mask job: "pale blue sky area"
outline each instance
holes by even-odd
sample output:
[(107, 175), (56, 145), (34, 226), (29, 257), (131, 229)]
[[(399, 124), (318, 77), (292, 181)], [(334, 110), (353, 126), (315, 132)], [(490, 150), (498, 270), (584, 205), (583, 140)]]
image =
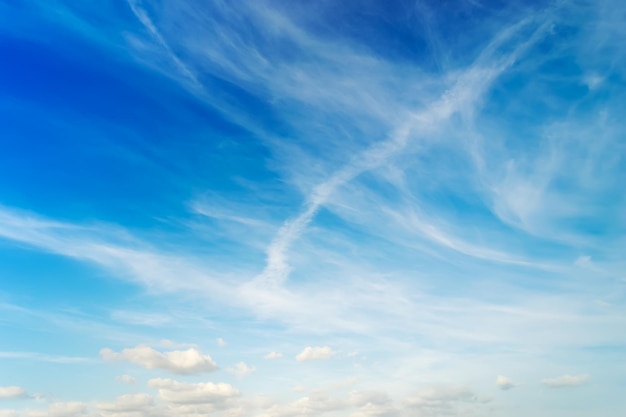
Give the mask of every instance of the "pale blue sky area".
[(318, 417), (623, 417), (626, 413), (626, 143), (626, 2), (615, 0), (534, 2), (522, 1), (343, 1), (101, 0), (0, 1), (0, 417)]

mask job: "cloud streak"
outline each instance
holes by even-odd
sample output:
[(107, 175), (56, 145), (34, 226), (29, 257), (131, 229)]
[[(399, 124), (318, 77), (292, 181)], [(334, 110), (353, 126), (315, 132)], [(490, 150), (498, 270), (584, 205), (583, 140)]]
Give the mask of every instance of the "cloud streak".
[[(477, 104), (479, 100), (496, 78), (515, 62), (519, 55), (545, 34), (549, 23), (543, 23), (531, 34), (530, 38), (504, 57), (494, 57), (495, 52), (506, 42), (524, 28), (530, 25), (530, 21), (522, 21), (499, 34), (485, 49), (474, 64), (457, 76), (457, 82), (425, 110), (410, 112), (408, 117), (389, 133), (389, 139), (372, 145), (351, 159), (349, 163), (330, 175), (328, 179), (314, 187), (308, 196), (302, 212), (284, 223), (267, 249), (267, 263), (265, 269), (256, 279), (265, 282), (269, 285), (282, 285), (286, 280), (290, 270), (287, 260), (287, 253), (292, 243), (300, 236), (319, 210), (339, 188), (365, 172), (380, 167), (406, 148), (410, 140), (419, 140), (424, 133), (437, 128), (456, 113), (465, 112)], [(434, 236), (433, 240), (455, 249), (459, 248), (440, 237)], [(471, 251), (461, 251), (471, 255)]]
[[(624, 103), (621, 3), (610, 0), (592, 4), (558, 2), (552, 5), (451, 3), (431, 5), (334, 2), (141, 1), (105, 2), (97, 9), (63, 0), (52, 0), (44, 5), (0, 5), (1, 44), (8, 57), (0, 73), (11, 81), (0, 101), (4, 112), (0, 174), (6, 206), (0, 206), (0, 275), (10, 277), (0, 293), (1, 324), (13, 351), (0, 353), (8, 372), (25, 378), (25, 367), (38, 379), (32, 387), (15, 378), (26, 393), (50, 384), (49, 402), (3, 414), (21, 416), (301, 416), (373, 417), (503, 415), (514, 417), (575, 409), (590, 415), (603, 414), (581, 393), (593, 391), (598, 403), (614, 404), (620, 348), (625, 342), (624, 237)], [(101, 393), (86, 384), (74, 395), (37, 368), (68, 372), (68, 382), (86, 374), (103, 375)], [(567, 369), (584, 362), (588, 374), (543, 379), (545, 369)], [(66, 340), (80, 340), (64, 358), (44, 351), (62, 352)], [(47, 253), (95, 267), (79, 270)], [(39, 81), (26, 66), (45, 62)], [(140, 373), (120, 376), (126, 365)], [(545, 386), (541, 403), (531, 400)]]
[(560, 377), (545, 379), (541, 383), (551, 388), (558, 388), (573, 387), (582, 385), (589, 381), (590, 377), (586, 373), (581, 375), (564, 375)]

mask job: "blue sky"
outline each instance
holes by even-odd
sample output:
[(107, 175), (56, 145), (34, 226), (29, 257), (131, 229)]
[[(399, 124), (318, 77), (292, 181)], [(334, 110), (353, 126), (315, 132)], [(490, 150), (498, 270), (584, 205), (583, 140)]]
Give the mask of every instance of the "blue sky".
[(0, 0), (0, 417), (155, 417), (254, 416), (259, 417), (624, 416), (626, 379), (626, 192), (626, 124), (623, 119), (626, 97), (625, 3), (615, 0), (539, 2), (505, 1), (340, 1), (104, 0), (97, 2)]

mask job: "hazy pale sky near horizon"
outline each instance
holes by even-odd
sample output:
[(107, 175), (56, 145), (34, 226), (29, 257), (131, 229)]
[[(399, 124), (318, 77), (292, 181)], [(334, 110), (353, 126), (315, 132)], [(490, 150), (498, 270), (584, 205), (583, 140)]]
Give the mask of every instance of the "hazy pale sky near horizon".
[(0, 0), (0, 417), (300, 417), (623, 417), (626, 413), (626, 127), (626, 2), (615, 0), (581, 1), (384, 0), (250, 1), (200, 0)]

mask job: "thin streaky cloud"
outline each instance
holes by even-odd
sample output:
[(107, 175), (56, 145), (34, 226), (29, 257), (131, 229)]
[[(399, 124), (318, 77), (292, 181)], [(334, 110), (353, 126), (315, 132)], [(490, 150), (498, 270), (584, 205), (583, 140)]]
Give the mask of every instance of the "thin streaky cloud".
[(394, 130), (386, 141), (375, 144), (361, 153), (349, 164), (339, 170), (324, 182), (314, 187), (306, 202), (304, 210), (300, 214), (284, 223), (267, 249), (267, 264), (262, 273), (255, 279), (266, 282), (270, 285), (279, 285), (285, 282), (290, 270), (287, 259), (290, 246), (298, 238), (315, 215), (333, 193), (343, 185), (365, 172), (380, 166), (406, 147), (409, 140), (423, 131), (431, 129), (448, 119), (455, 113), (474, 104), (487, 89), (490, 83), (500, 74), (513, 64), (519, 55), (543, 35), (549, 26), (545, 23), (533, 32), (532, 37), (490, 69), (492, 56), (500, 45), (506, 41), (520, 29), (528, 25), (528, 21), (523, 21), (498, 35), (482, 53), (472, 67), (459, 76), (457, 83), (426, 111), (412, 114), (408, 120)]
[(22, 360), (44, 362), (64, 364), (82, 363), (86, 362), (93, 361), (93, 358), (83, 357), (61, 356), (51, 355), (43, 353), (33, 352), (22, 352), (0, 351), (0, 359)]
[(191, 82), (193, 87), (202, 90), (202, 85), (191, 70), (180, 59), (173, 51), (154, 24), (146, 11), (142, 6), (142, 0), (127, 0), (128, 5), (136, 17), (151, 35), (167, 53), (179, 70), (183, 76)]
[(612, 0), (544, 3), (454, 1), (419, 4), (403, 0), (384, 2), (229, 2), (221, 0), (106, 0), (97, 4), (54, 0), (38, 3), (0, 2), (1, 85), (0, 104), (0, 327), (3, 407), (1, 417), (148, 417), (273, 417), (556, 416), (620, 414), (626, 324), (624, 170), (626, 48), (624, 44), (623, 2)]

